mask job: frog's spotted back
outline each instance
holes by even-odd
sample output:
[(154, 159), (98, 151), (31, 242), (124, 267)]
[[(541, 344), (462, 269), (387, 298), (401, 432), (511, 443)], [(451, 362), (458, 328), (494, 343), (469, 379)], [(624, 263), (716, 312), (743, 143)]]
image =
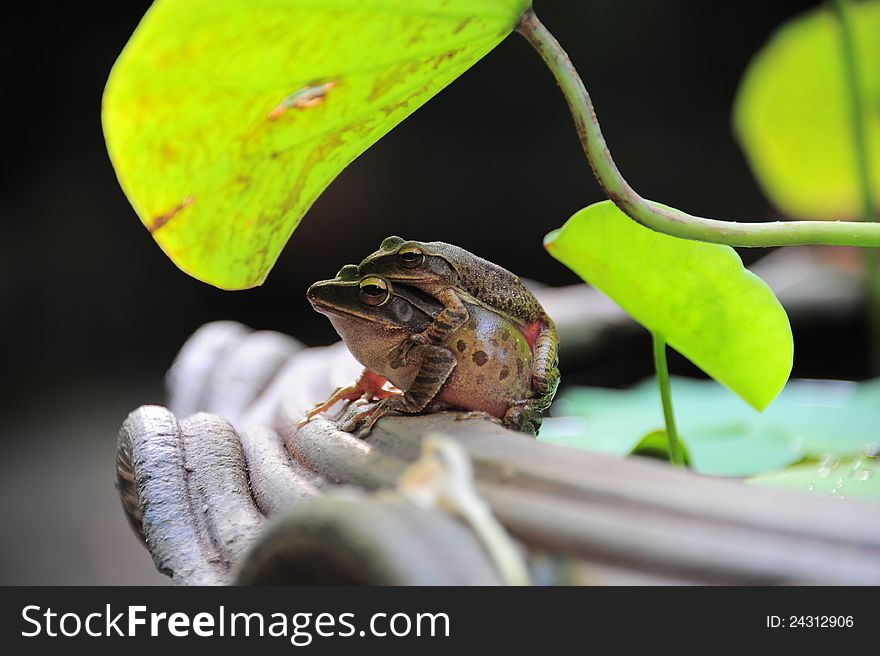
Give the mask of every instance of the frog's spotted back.
[(521, 326), (525, 326), (547, 317), (543, 308), (531, 292), (514, 273), (498, 265), (457, 246), (443, 242), (428, 242), (424, 244), (426, 252), (434, 256), (443, 258), (456, 272), (462, 288), (479, 303), (495, 311), (500, 312)]

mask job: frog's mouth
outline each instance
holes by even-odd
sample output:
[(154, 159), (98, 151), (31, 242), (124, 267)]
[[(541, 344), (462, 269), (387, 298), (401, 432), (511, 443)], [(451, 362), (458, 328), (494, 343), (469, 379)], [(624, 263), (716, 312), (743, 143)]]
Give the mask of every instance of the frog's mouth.
[(359, 321), (373, 325), (382, 325), (388, 328), (400, 329), (401, 327), (385, 316), (375, 308), (363, 305), (358, 298), (358, 285), (341, 283), (337, 280), (315, 282), (307, 291), (307, 297), (314, 310), (331, 318), (335, 316)]
[(353, 308), (342, 308), (317, 301), (312, 303), (313, 308), (318, 312), (326, 315), (332, 319), (332, 317), (338, 317), (360, 321), (366, 324), (375, 325), (380, 324), (389, 328), (397, 329), (401, 329), (400, 326), (379, 316), (359, 312)]

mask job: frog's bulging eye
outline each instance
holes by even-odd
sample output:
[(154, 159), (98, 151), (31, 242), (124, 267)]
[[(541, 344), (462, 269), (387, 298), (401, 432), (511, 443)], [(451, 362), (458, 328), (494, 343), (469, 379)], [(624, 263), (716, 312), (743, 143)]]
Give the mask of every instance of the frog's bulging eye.
[(412, 269), (421, 266), (425, 259), (422, 250), (415, 246), (404, 246), (398, 253), (398, 258), (402, 267)]
[(388, 300), (390, 295), (387, 283), (381, 278), (372, 276), (363, 279), (360, 283), (359, 288), (361, 301), (371, 306), (378, 306), (383, 304)]

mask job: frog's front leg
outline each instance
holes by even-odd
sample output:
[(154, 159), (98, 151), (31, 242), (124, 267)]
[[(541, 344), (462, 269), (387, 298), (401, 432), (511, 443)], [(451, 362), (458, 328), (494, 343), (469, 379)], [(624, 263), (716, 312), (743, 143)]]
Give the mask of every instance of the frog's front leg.
[(421, 365), (412, 383), (403, 393), (387, 397), (374, 408), (358, 414), (348, 420), (342, 429), (351, 432), (358, 424), (365, 422), (358, 433), (362, 436), (366, 435), (378, 419), (390, 412), (398, 412), (406, 414), (414, 414), (423, 411), (437, 396), (456, 366), (457, 361), (451, 350), (435, 345), (422, 345), (418, 350), (421, 357)]
[(548, 323), (544, 324), (539, 331), (533, 346), (532, 388), (535, 394), (535, 407), (542, 411), (547, 409), (552, 401), (559, 383), (560, 375), (558, 364), (558, 336), (552, 321), (548, 319)]
[(339, 388), (325, 401), (308, 411), (298, 424), (301, 426), (307, 423), (313, 418), (329, 409), (339, 401), (354, 401), (360, 399), (373, 399), (382, 400), (398, 393), (383, 388), (388, 381), (385, 377), (368, 369), (364, 369), (361, 375), (354, 385)]
[(443, 309), (434, 318), (433, 322), (422, 332), (410, 336), (399, 345), (392, 353), (391, 365), (394, 369), (406, 365), (409, 352), (415, 347), (422, 345), (436, 345), (444, 343), (448, 337), (465, 323), (469, 316), (468, 311), (459, 297), (454, 290), (446, 288), (427, 290), (431, 295), (443, 304)]

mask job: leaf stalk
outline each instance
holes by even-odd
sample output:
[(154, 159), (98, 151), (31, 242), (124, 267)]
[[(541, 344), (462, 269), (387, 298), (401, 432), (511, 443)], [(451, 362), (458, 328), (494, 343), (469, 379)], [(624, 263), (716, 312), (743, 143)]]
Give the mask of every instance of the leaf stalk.
[(681, 238), (742, 247), (767, 247), (815, 244), (880, 247), (880, 223), (840, 221), (780, 221), (757, 223), (732, 222), (695, 216), (641, 197), (622, 176), (613, 159), (601, 129), (592, 100), (570, 59), (559, 43), (530, 9), (522, 16), (517, 29), (535, 49), (553, 74), (569, 106), (584, 152), (598, 182), (608, 197), (630, 218), (653, 230)]
[(675, 466), (686, 466), (684, 454), (678, 434), (675, 419), (672, 401), (670, 380), (666, 355), (666, 341), (664, 337), (652, 331), (654, 360), (656, 373), (662, 404), (665, 423), (665, 429), (669, 446), (670, 460)]

